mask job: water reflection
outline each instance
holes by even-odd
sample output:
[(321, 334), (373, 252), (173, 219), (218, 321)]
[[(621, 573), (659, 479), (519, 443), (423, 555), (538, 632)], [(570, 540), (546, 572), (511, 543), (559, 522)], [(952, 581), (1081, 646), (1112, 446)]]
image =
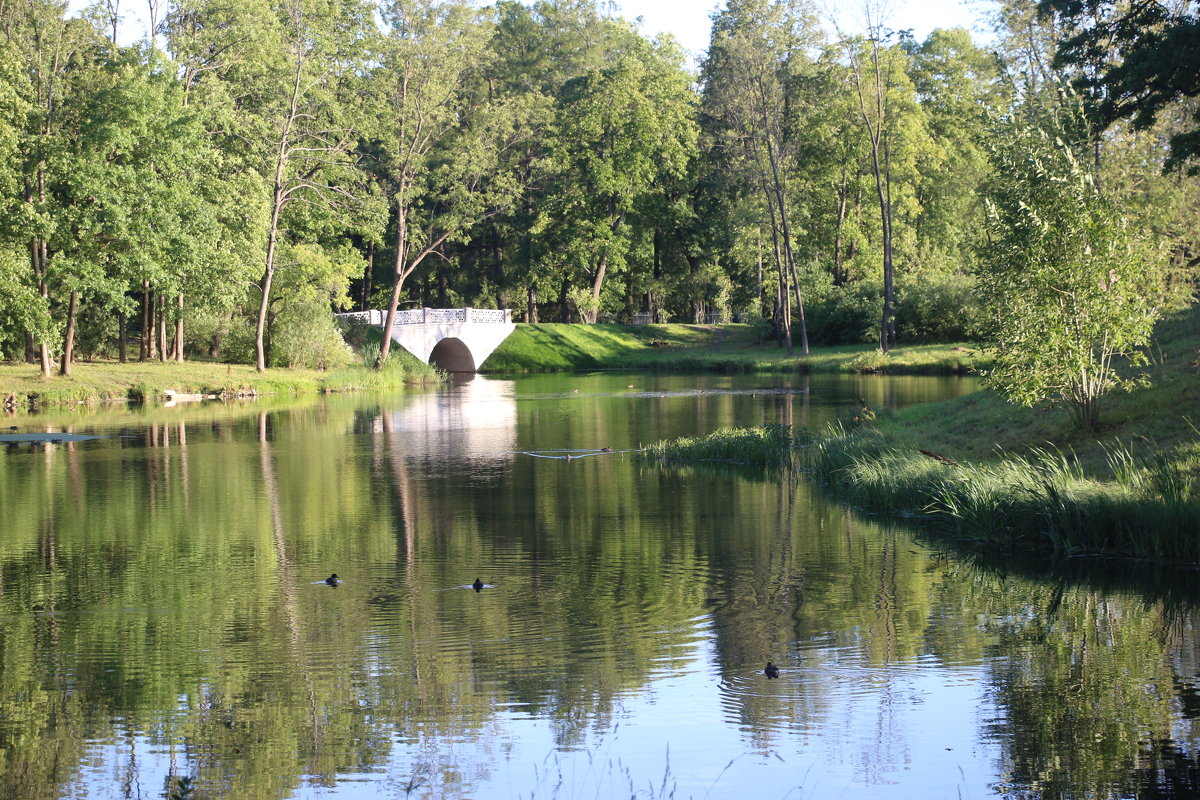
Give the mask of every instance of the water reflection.
[[(186, 786), (200, 797), (324, 797), (615, 796), (667, 785), (679, 797), (764, 797), (1065, 796), (1183, 796), (1194, 784), (1200, 666), (1194, 597), (1168, 593), (1164, 581), (1108, 584), (1081, 576), (1044, 576), (954, 557), (903, 531), (826, 501), (799, 477), (660, 466), (620, 452), (570, 462), (519, 456), (526, 451), (578, 448), (634, 449), (639, 443), (734, 424), (831, 420), (869, 394), (880, 405), (934, 392), (922, 381), (885, 386), (861, 379), (594, 375), (473, 382), (395, 399), (329, 398), (321, 404), (154, 410), (144, 418), (84, 416), (70, 423), (103, 439), (0, 456), (0, 797), (161, 797)], [(778, 681), (761, 674), (768, 658), (782, 667)], [(495, 589), (459, 590), (477, 577)]]

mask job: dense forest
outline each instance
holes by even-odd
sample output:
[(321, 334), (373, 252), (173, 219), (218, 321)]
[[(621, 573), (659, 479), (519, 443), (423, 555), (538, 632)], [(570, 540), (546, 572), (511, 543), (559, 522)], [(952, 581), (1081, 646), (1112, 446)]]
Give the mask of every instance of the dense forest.
[[(68, 374), (74, 358), (211, 359), (270, 365), (332, 366), (350, 358), (330, 311), (459, 305), (508, 308), (523, 321), (750, 321), (791, 349), (819, 343), (953, 341), (989, 334), (1025, 310), (1049, 319), (1070, 292), (1072, 321), (1102, 302), (1140, 306), (1127, 340), (1135, 345), (1159, 310), (1191, 301), (1200, 257), (1199, 13), (1194, 2), (1133, 4), (1117, 0), (1001, 0), (985, 49), (962, 29), (936, 30), (923, 41), (889, 28), (868, 0), (859, 32), (841, 31), (803, 0), (731, 0), (714, 16), (711, 42), (696, 71), (672, 38), (649, 38), (593, 0), (501, 1), (483, 8), (465, 0), (149, 0), (150, 39), (121, 45), (119, 0), (105, 0), (76, 15), (54, 0), (0, 0), (0, 357)], [(1106, 332), (1121, 328), (1111, 317), (1092, 316)]]

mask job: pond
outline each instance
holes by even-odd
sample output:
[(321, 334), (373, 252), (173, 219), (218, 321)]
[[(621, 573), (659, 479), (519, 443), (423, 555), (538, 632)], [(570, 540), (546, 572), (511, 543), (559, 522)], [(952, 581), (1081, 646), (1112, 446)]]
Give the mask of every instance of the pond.
[[(1066, 573), (954, 554), (912, 525), (850, 510), (800, 476), (712, 464), (658, 466), (636, 456), (640, 444), (729, 425), (821, 425), (854, 414), (863, 398), (875, 409), (950, 397), (976, 388), (964, 378), (598, 374), (476, 379), (404, 395), (63, 413), (13, 419), (25, 433), (66, 430), (99, 438), (3, 445), (0, 466), (0, 797), (24, 798), (728, 798), (1189, 797), (1199, 785), (1200, 652), (1194, 583), (1104, 566)], [(762, 673), (768, 659), (781, 668), (776, 680)]]

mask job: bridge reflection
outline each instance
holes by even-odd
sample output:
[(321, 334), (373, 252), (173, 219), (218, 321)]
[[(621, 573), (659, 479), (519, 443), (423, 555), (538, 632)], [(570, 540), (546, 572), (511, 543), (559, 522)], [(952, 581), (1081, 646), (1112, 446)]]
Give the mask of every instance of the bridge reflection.
[(512, 459), (517, 446), (517, 413), (514, 382), (471, 376), (456, 376), (446, 387), (438, 391), (414, 396), (401, 408), (383, 413), (375, 422), (375, 432), (401, 434), (392, 440), (396, 447), (426, 454), (437, 453), (439, 462), (448, 454), (458, 462), (474, 462)]

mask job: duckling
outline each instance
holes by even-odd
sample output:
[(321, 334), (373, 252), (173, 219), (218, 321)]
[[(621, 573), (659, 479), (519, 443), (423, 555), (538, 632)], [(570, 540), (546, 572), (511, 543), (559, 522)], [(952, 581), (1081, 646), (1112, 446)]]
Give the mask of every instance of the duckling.
[(337, 586), (339, 583), (339, 576), (335, 573), (328, 578), (324, 580), (325, 583), (331, 586)]
[(780, 672), (779, 668), (770, 661), (768, 661), (764, 670), (764, 673), (768, 679), (774, 679), (779, 677)]
[(608, 446), (601, 448), (601, 452), (606, 453), (610, 453), (614, 452), (613, 448), (609, 446)]
[(477, 593), (482, 591), (485, 585), (479, 578), (476, 578), (472, 585), (472, 587)]

